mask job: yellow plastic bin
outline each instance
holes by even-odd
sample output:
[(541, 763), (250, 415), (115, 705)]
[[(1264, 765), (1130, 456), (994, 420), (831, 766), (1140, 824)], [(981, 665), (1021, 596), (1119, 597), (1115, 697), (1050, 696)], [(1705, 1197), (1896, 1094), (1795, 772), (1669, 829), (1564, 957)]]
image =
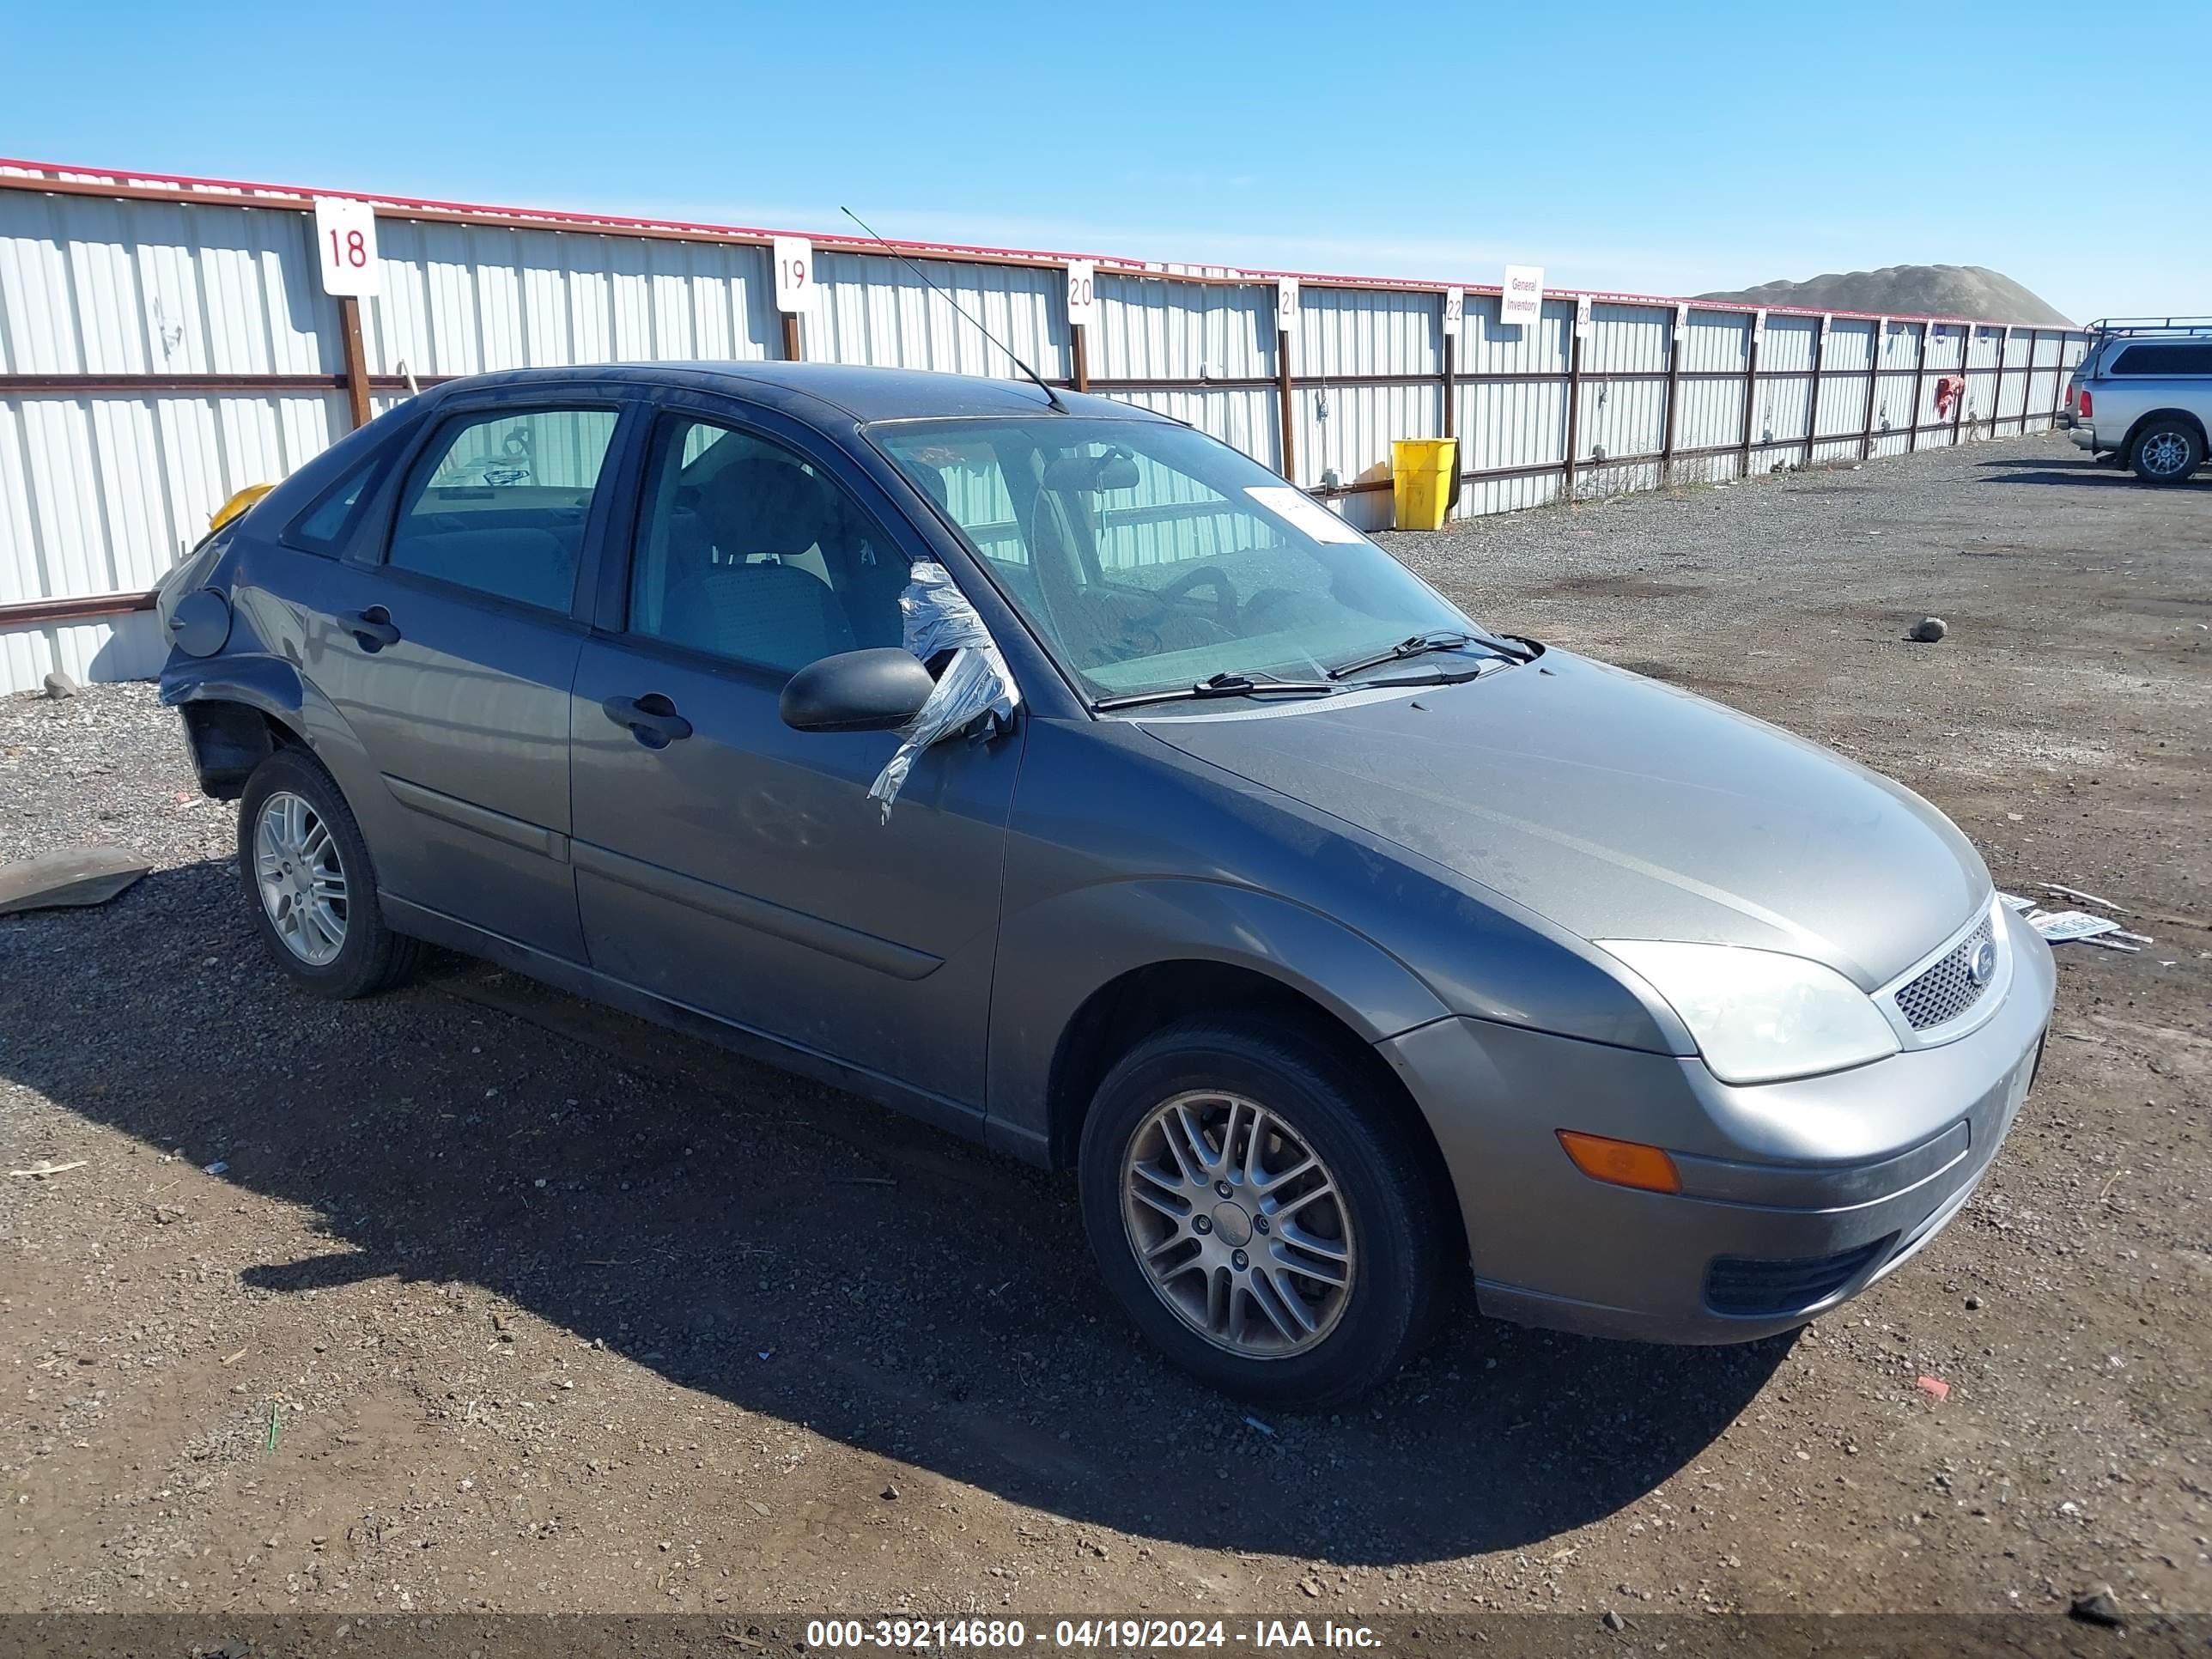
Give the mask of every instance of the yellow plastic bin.
[(1443, 526), (1456, 494), (1456, 442), (1455, 439), (1395, 441), (1392, 447), (1395, 527), (1400, 530), (1437, 531)]

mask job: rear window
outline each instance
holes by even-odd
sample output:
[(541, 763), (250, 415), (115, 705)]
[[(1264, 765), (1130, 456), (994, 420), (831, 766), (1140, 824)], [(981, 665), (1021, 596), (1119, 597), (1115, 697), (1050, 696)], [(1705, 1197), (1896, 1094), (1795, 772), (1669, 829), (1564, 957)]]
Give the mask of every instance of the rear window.
[(2106, 373), (2116, 376), (2212, 375), (2212, 343), (2144, 342), (2128, 345), (2114, 357)]
[(463, 417), (448, 423), (432, 443), (402, 500), (387, 555), (388, 564), (490, 596), (562, 612), (569, 609), (583, 532), (617, 417), (612, 410), (555, 409)]

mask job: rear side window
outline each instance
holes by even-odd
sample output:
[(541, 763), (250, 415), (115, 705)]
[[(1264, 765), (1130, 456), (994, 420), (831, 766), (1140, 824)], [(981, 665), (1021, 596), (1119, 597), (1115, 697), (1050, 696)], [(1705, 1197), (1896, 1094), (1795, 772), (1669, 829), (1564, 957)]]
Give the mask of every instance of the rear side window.
[(402, 499), (387, 557), (391, 565), (501, 599), (565, 613), (570, 608), (584, 531), (618, 416), (611, 410), (562, 409), (460, 418), (442, 429), (416, 468)]
[(2212, 343), (2194, 343), (2147, 342), (2129, 345), (2116, 356), (2107, 372), (2112, 376), (2212, 375)]
[(352, 523), (370, 481), (383, 457), (373, 455), (333, 484), (318, 501), (293, 523), (286, 537), (287, 541), (320, 551), (330, 551), (340, 543)]

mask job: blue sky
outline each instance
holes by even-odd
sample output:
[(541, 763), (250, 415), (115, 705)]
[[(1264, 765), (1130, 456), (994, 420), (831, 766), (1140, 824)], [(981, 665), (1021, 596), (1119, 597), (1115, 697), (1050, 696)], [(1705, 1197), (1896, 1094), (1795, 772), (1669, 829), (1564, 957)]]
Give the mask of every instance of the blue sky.
[(0, 155), (459, 199), (832, 230), (848, 202), (886, 234), (1349, 273), (1494, 282), (1506, 259), (1544, 264), (1551, 284), (1674, 294), (1899, 262), (1984, 264), (2014, 276), (2077, 319), (2122, 312), (2212, 311), (2212, 221), (2202, 141), (2212, 6), (2168, 7), (2151, 30), (2107, 31), (2097, 9), (2044, 3), (1837, 8), (1518, 3), (1406, 8), (1407, 39), (1388, 7), (1119, 3), (657, 5), (594, 3), (179, 8), (123, 0), (93, 11), (42, 7), (10, 20)]

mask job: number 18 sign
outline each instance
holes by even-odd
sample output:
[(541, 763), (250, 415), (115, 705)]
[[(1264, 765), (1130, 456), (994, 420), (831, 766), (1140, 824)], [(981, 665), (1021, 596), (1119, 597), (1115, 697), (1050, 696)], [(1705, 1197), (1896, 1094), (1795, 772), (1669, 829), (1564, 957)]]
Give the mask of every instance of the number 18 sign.
[(366, 297), (380, 291), (380, 270), (377, 251), (375, 216), (369, 203), (345, 198), (317, 198), (314, 204), (314, 223), (323, 289), (335, 296)]

